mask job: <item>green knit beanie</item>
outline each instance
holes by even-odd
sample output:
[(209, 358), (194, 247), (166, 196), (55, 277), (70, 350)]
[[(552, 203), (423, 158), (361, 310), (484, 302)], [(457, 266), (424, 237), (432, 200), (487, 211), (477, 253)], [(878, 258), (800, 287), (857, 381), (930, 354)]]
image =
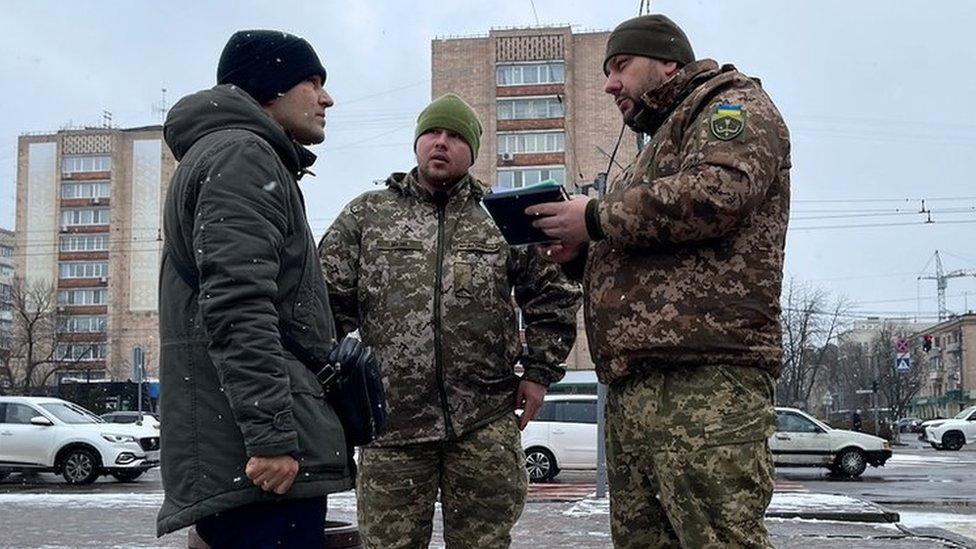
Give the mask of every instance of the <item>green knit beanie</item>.
[(448, 93), (434, 100), (421, 112), (418, 118), (415, 132), (414, 149), (420, 136), (431, 129), (444, 129), (452, 131), (460, 135), (466, 141), (471, 151), (472, 165), (477, 157), (480, 144), (480, 137), (482, 133), (482, 126), (476, 113), (463, 99), (452, 93)]
[(609, 74), (608, 64), (613, 55), (628, 54), (676, 62), (682, 66), (695, 62), (695, 57), (691, 44), (684, 32), (671, 20), (664, 15), (654, 14), (633, 18), (623, 22), (613, 30), (608, 40), (603, 68), (605, 74)]

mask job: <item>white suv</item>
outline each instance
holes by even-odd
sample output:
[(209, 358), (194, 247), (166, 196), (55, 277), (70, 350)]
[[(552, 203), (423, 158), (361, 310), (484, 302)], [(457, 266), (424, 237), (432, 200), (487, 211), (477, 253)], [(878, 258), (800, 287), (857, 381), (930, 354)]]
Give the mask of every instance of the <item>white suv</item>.
[(972, 406), (963, 410), (952, 419), (925, 422), (922, 438), (937, 450), (948, 450), (955, 451), (959, 450), (967, 443), (973, 441), (976, 436), (976, 406)]
[(60, 473), (70, 484), (90, 484), (101, 475), (110, 474), (120, 481), (133, 481), (148, 469), (159, 465), (159, 433), (147, 425), (127, 425), (106, 423), (94, 414), (75, 404), (56, 398), (0, 396), (0, 480), (14, 470), (31, 470)]
[(776, 407), (777, 423), (775, 434), (768, 441), (776, 466), (797, 467), (824, 467), (836, 474), (852, 477), (859, 477), (869, 464), (876, 467), (883, 466), (892, 454), (890, 444), (884, 439), (863, 433), (832, 428), (798, 409)]
[(522, 443), (526, 458), (526, 466), (530, 482), (546, 482), (555, 477), (561, 470), (580, 469), (595, 469), (597, 461), (597, 395), (557, 394), (547, 396), (536, 416), (522, 432)]

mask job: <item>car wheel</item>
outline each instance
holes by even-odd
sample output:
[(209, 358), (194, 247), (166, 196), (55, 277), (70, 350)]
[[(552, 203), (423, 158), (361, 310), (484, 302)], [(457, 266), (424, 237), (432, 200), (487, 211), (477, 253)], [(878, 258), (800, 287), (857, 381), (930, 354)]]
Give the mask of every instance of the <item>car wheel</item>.
[(132, 482), (139, 478), (145, 471), (141, 469), (132, 469), (134, 470), (117, 471), (110, 474), (118, 481), (121, 482)]
[(955, 432), (948, 432), (943, 435), (942, 440), (942, 445), (946, 450), (953, 451), (959, 451), (965, 444), (965, 439), (961, 433)]
[(938, 451), (944, 450), (943, 449), (942, 445), (932, 442), (930, 444), (932, 448)]
[(841, 474), (853, 478), (859, 477), (864, 471), (867, 465), (866, 458), (862, 451), (856, 448), (852, 448), (843, 451), (836, 459), (836, 466)]
[(64, 458), (62, 462), (62, 475), (69, 484), (90, 484), (94, 482), (99, 475), (99, 468), (97, 458), (93, 452), (85, 448), (77, 448), (70, 451)]
[(526, 468), (530, 482), (547, 482), (556, 476), (557, 470), (555, 458), (548, 450), (541, 448), (531, 448), (525, 452), (525, 460)]

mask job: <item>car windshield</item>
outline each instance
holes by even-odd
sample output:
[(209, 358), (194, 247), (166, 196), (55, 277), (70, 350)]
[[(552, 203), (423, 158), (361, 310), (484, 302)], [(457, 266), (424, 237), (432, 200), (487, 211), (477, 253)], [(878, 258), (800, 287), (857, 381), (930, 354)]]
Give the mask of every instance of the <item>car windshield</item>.
[(46, 403), (39, 406), (56, 417), (61, 421), (68, 424), (81, 424), (104, 423), (104, 421), (90, 412), (79, 406), (67, 403)]
[(976, 406), (974, 406), (965, 409), (955, 416), (954, 415), (954, 419), (966, 419), (975, 409), (976, 411)]

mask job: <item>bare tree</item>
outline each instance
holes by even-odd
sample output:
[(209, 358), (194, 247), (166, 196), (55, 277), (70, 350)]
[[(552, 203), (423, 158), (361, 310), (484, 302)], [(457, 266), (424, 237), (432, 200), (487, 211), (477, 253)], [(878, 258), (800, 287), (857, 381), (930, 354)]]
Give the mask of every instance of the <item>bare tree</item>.
[(887, 325), (881, 331), (872, 344), (872, 353), (876, 367), (878, 391), (884, 398), (891, 413), (891, 419), (897, 419), (903, 416), (909, 407), (909, 403), (915, 398), (924, 385), (925, 381), (925, 372), (921, 366), (921, 357), (916, 348), (912, 358), (912, 367), (902, 373), (896, 369), (896, 355), (894, 347), (895, 339), (899, 337), (908, 337), (910, 334), (896, 333)]
[(783, 372), (778, 382), (776, 398), (778, 404), (809, 409), (812, 390), (817, 386), (831, 363), (836, 362), (837, 355), (835, 341), (842, 328), (848, 307), (847, 301), (841, 298), (833, 299), (825, 290), (809, 286), (789, 278), (783, 292), (781, 321), (783, 337)]
[(13, 394), (26, 394), (38, 387), (45, 385), (52, 376), (60, 371), (77, 368), (82, 364), (87, 353), (91, 353), (94, 347), (90, 345), (71, 356), (60, 356), (60, 344), (65, 342), (58, 328), (59, 318), (56, 287), (51, 283), (25, 280), (17, 276), (13, 282), (10, 294), (10, 308), (12, 315), (12, 327), (9, 366), (2, 374), (7, 377), (5, 384)]

